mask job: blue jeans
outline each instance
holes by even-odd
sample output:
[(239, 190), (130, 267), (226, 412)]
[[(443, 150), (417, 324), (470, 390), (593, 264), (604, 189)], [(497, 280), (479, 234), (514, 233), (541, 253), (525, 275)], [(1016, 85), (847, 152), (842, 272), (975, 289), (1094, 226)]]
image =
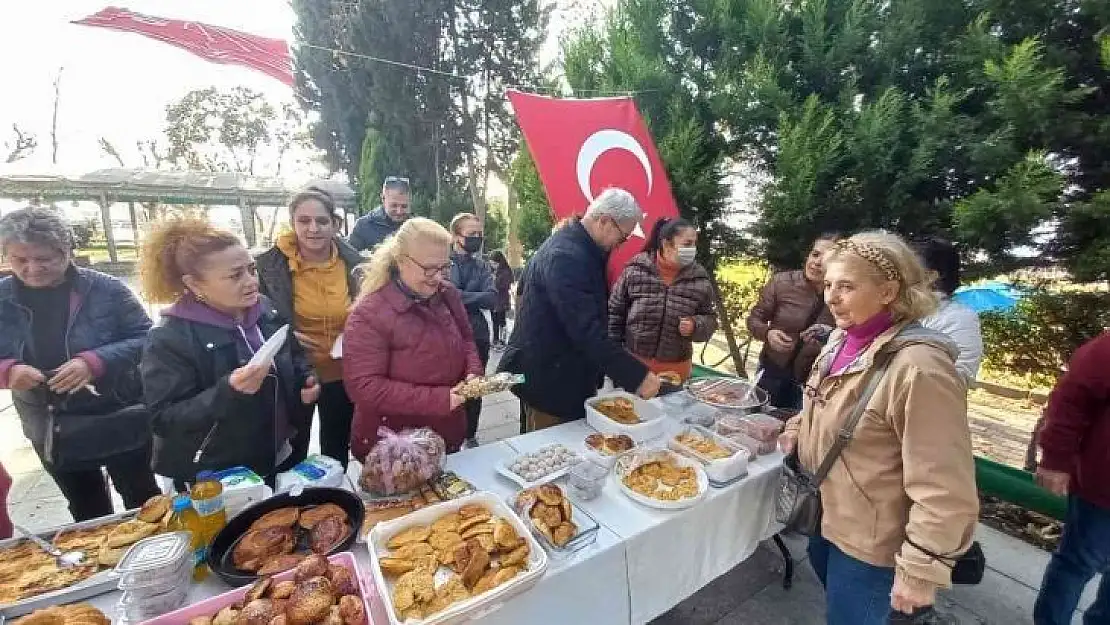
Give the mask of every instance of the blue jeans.
[(895, 574), (894, 569), (875, 566), (848, 556), (833, 544), (818, 535), (810, 538), (808, 550), (811, 565), (825, 589), (826, 596), (828, 625), (886, 625), (891, 609), (891, 595)]
[(1103, 575), (1094, 604), (1086, 611), (1084, 625), (1098, 625), (1110, 623), (1110, 510), (1092, 504), (1074, 495), (1069, 500), (1065, 529), (1059, 546), (1046, 569), (1040, 592), (1034, 608), (1034, 621), (1036, 625), (1070, 625), (1081, 596), (1086, 586), (1097, 573)]

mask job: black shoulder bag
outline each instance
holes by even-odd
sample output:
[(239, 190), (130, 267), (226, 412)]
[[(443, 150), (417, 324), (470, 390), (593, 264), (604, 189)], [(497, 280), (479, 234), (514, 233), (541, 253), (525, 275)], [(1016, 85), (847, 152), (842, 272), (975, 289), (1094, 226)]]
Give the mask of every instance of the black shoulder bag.
[[(44, 456), (54, 469), (60, 471), (74, 471), (100, 467), (111, 458), (131, 452), (136, 452), (146, 448), (151, 444), (151, 416), (145, 405), (137, 404), (121, 407), (113, 401), (89, 402), (87, 407), (78, 411), (69, 407), (69, 396), (60, 396), (48, 391), (47, 404), (47, 429), (44, 444)], [(90, 393), (87, 389), (78, 393)]]

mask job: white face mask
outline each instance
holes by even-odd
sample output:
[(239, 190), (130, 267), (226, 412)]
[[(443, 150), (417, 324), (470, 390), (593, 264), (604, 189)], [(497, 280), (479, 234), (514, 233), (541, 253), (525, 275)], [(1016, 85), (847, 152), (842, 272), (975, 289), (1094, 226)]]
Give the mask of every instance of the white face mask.
[(677, 261), (680, 266), (686, 266), (695, 262), (697, 252), (696, 247), (679, 247), (677, 250)]

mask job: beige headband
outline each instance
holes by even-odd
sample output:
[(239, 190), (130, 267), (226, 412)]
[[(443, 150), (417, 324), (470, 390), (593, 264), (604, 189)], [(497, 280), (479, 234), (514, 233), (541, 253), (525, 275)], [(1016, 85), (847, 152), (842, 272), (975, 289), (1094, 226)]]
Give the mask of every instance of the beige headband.
[(836, 243), (835, 248), (838, 252), (849, 253), (859, 257), (876, 267), (890, 281), (901, 282), (901, 275), (896, 266), (879, 248), (865, 243), (857, 243), (849, 239), (842, 239)]

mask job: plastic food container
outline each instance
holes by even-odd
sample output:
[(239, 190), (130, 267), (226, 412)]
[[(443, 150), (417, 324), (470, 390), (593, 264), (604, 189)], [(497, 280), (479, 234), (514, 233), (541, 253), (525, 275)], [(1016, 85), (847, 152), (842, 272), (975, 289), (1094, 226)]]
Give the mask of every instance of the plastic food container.
[(717, 420), (715, 431), (723, 436), (730, 437), (737, 434), (741, 434), (757, 442), (757, 454), (762, 455), (773, 453), (776, 449), (778, 437), (783, 427), (782, 423), (772, 417), (765, 415), (742, 415), (728, 414)]
[(569, 474), (568, 485), (572, 495), (582, 501), (588, 501), (596, 498), (601, 494), (605, 480), (609, 472), (610, 467), (587, 460), (574, 465)]
[[(668, 447), (682, 454), (697, 460), (704, 466), (707, 477), (713, 482), (722, 483), (730, 482), (746, 474), (748, 465), (748, 450), (728, 439), (714, 433), (708, 429), (697, 426), (688, 426), (668, 441)], [(697, 436), (713, 441), (731, 455), (727, 457), (715, 459), (704, 455), (700, 452), (678, 441), (677, 437), (683, 434)]]
[(190, 587), (188, 583), (183, 583), (169, 591), (161, 594), (145, 594), (127, 591), (123, 593), (117, 604), (117, 611), (123, 623), (136, 623), (168, 613), (177, 609), (183, 605), (188, 594)]
[(599, 525), (595, 519), (572, 502), (572, 521), (578, 529), (578, 533), (566, 544), (561, 547), (548, 540), (546, 536), (536, 530), (531, 522), (526, 521), (535, 537), (554, 558), (559, 559), (568, 557), (596, 542)]
[(125, 590), (150, 586), (154, 586), (173, 578), (181, 569), (185, 562), (191, 563), (193, 556), (191, 548), (191, 534), (187, 532), (173, 532), (145, 538), (134, 544), (125, 554), (115, 568), (116, 573), (120, 575), (119, 588)]
[(191, 558), (183, 561), (177, 570), (168, 573), (162, 578), (151, 582), (127, 583), (121, 581), (118, 585), (118, 589), (142, 595), (159, 595), (169, 592), (183, 583), (190, 583), (192, 575), (194, 562)]
[[(620, 391), (601, 394), (585, 401), (586, 418), (587, 424), (596, 430), (604, 434), (625, 434), (632, 438), (635, 442), (640, 443), (660, 437), (663, 433), (665, 423), (664, 419), (665, 415), (658, 407), (629, 393)], [(604, 399), (619, 398), (630, 399), (641, 422), (636, 424), (625, 425), (614, 421), (597, 410), (596, 405)]]
[(741, 448), (748, 454), (748, 461), (751, 462), (755, 460), (759, 454), (759, 450), (763, 444), (742, 433), (738, 432), (726, 435), (717, 431), (717, 434), (727, 439)]

